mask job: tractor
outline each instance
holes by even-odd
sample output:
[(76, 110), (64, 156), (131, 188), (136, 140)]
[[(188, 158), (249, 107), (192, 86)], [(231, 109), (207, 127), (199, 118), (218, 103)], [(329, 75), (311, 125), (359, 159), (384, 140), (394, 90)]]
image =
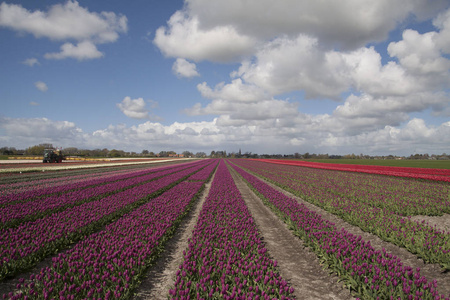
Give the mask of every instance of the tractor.
[(43, 163), (60, 163), (65, 159), (61, 150), (57, 149), (45, 149), (44, 152)]

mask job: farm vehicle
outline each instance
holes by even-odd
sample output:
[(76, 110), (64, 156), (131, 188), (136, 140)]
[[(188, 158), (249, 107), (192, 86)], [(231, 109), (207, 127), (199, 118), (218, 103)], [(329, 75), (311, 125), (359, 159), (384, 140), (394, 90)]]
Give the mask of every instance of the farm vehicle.
[(57, 149), (45, 149), (44, 152), (43, 163), (60, 163), (65, 159), (61, 150)]

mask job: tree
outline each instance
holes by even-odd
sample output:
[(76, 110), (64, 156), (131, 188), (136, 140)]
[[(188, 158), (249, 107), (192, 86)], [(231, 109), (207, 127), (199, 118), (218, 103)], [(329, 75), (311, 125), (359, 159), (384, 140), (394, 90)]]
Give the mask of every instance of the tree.
[(121, 157), (125, 156), (125, 155), (124, 151), (120, 150), (113, 149), (109, 152), (108, 156), (111, 157)]
[(195, 157), (199, 158), (206, 157), (206, 153), (204, 152), (197, 152), (195, 155)]
[(184, 157), (192, 157), (193, 155), (193, 153), (189, 151), (183, 151), (182, 153)]
[(44, 150), (47, 149), (52, 149), (54, 148), (52, 144), (40, 144), (28, 148), (25, 150), (25, 154), (30, 155), (43, 155)]
[(149, 151), (147, 150), (142, 150), (141, 154), (144, 156), (147, 156), (149, 153)]
[(69, 148), (64, 148), (63, 150), (65, 155), (78, 155), (80, 154), (80, 150), (79, 152), (78, 148), (74, 147), (67, 147)]
[(4, 155), (13, 155), (17, 154), (17, 152), (16, 148), (12, 147), (3, 147), (1, 148), (0, 149), (0, 153)]

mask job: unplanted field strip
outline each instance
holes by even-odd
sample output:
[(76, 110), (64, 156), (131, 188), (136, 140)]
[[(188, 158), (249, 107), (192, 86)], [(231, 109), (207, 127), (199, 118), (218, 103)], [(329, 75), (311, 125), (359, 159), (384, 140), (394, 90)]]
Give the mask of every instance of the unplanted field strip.
[(120, 166), (129, 165), (148, 164), (165, 162), (181, 160), (193, 160), (190, 158), (176, 158), (178, 159), (158, 160), (145, 161), (135, 162), (128, 162), (114, 163), (92, 164), (75, 165), (69, 166), (71, 165), (45, 166), (39, 167), (17, 168), (10, 168), (0, 169), (0, 173), (9, 173), (32, 172), (38, 172), (66, 170), (73, 169), (94, 168), (103, 167)]

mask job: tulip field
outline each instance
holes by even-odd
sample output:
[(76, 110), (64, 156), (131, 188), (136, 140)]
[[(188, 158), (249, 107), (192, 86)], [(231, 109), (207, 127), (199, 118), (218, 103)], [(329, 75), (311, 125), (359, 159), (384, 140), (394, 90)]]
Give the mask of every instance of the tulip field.
[[(316, 164), (278, 160), (224, 159), (202, 159), (169, 165), (90, 168), (42, 173), (4, 174), (0, 178), (0, 289), (3, 299), (133, 299), (147, 273), (152, 269), (184, 222), (192, 217), (195, 224), (176, 270), (170, 270), (171, 284), (161, 295), (161, 299), (301, 299), (301, 290), (296, 290), (271, 252), (266, 247), (262, 235), (244, 197), (231, 174), (239, 176), (263, 204), (286, 225), (290, 232), (318, 257), (318, 268), (324, 268), (358, 299), (450, 299), (450, 287), (441, 281), (450, 276), (450, 231), (413, 219), (418, 216), (444, 217), (450, 215), (450, 175), (447, 170), (377, 167)], [(354, 234), (329, 221), (305, 203), (310, 204), (377, 238), (403, 249), (428, 264), (437, 266), (439, 279), (428, 277), (402, 257), (372, 245), (371, 241)], [(195, 217), (190, 212), (198, 206), (199, 215)]]

